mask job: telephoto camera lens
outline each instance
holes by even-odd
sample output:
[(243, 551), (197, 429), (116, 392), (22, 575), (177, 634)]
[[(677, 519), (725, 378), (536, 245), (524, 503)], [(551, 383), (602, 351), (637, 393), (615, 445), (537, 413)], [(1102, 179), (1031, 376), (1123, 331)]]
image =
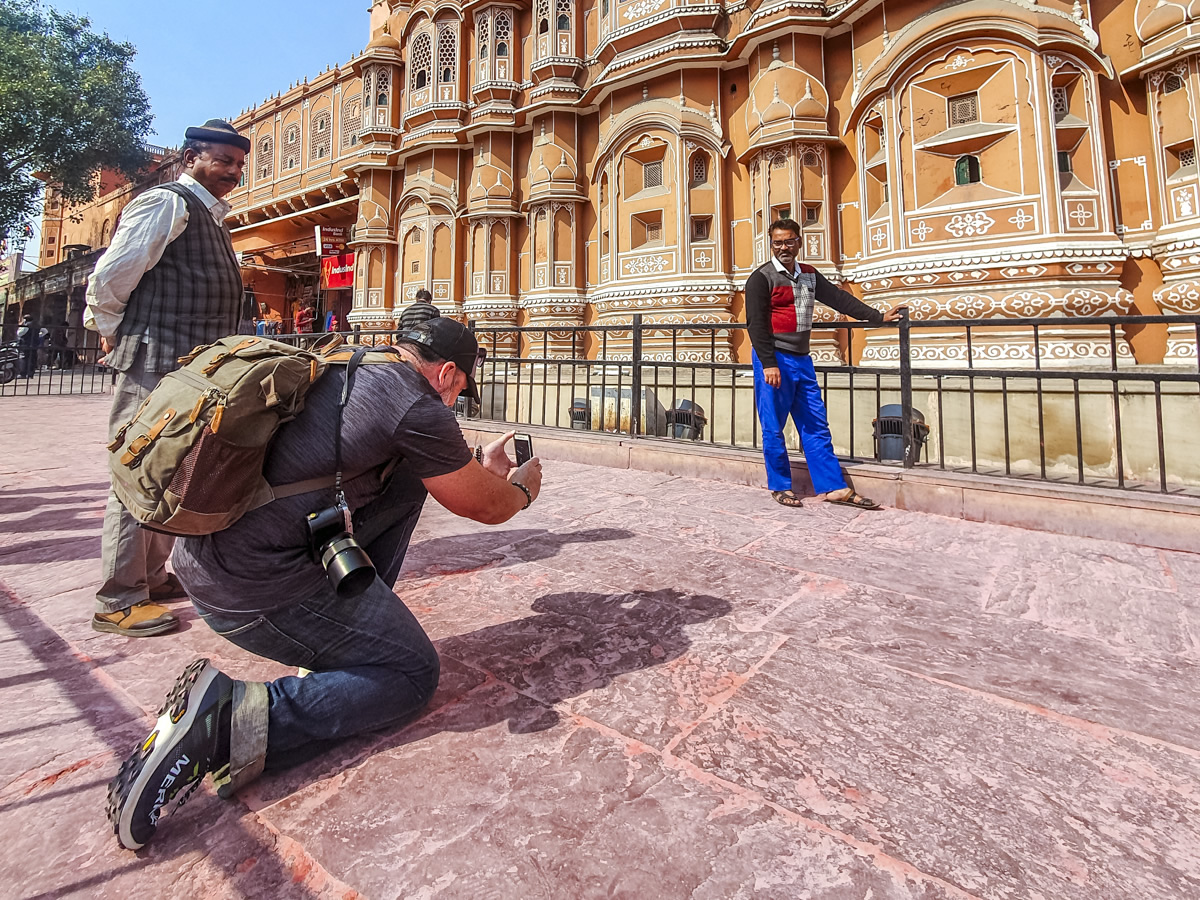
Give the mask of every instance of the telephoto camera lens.
[(368, 555), (352, 536), (345, 534), (339, 538), (330, 542), (322, 549), (321, 562), (325, 569), (328, 578), (339, 598), (347, 599), (359, 596), (375, 581), (376, 571)]

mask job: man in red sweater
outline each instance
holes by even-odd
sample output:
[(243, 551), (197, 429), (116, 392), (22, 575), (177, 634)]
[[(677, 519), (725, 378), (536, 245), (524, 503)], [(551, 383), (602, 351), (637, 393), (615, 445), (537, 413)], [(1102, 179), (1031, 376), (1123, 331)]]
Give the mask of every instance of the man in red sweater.
[(833, 449), (825, 408), (809, 350), (814, 303), (819, 301), (853, 318), (878, 323), (898, 321), (904, 308), (900, 305), (882, 313), (833, 285), (811, 266), (796, 261), (801, 227), (791, 219), (780, 219), (770, 226), (773, 258), (750, 274), (745, 290), (746, 316), (753, 352), (756, 406), (761, 424), (769, 490), (776, 501), (791, 508), (803, 505), (792, 489), (791, 468), (783, 433), (789, 413), (798, 428), (814, 491), (830, 502), (862, 509), (879, 509), (879, 504), (848, 487)]

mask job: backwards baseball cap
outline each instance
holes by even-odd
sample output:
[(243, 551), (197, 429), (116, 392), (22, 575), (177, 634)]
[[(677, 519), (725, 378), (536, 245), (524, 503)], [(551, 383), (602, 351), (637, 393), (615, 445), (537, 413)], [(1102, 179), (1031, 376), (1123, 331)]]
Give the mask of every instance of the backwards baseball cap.
[(218, 119), (209, 119), (201, 126), (188, 127), (185, 132), (185, 139), (229, 145), (238, 147), (248, 154), (251, 149), (251, 143), (249, 139), (239, 134), (229, 122)]
[(396, 340), (413, 342), (428, 348), (435, 356), (455, 364), (467, 377), (467, 395), (478, 403), (481, 399), (475, 378), (476, 369), (486, 357), (486, 349), (479, 346), (473, 333), (455, 319), (438, 316), (399, 334)]

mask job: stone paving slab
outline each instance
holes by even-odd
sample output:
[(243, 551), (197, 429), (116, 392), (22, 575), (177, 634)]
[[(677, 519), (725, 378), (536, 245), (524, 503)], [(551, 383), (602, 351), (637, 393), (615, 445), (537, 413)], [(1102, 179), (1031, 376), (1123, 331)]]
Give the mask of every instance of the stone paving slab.
[(892, 510), (872, 514), (810, 502), (801, 510), (785, 510), (756, 488), (547, 460), (544, 498), (509, 523), (489, 528), (454, 518), (430, 502), (396, 588), (438, 642), (444, 676), (429, 711), (407, 728), (359, 738), (302, 767), (262, 779), (230, 802), (205, 789), (165, 820), (154, 842), (138, 854), (119, 850), (103, 816), (104, 786), (119, 760), (142, 736), (174, 675), (195, 656), (207, 655), (237, 678), (270, 679), (289, 672), (219, 640), (180, 602), (181, 632), (138, 642), (90, 630), (104, 494), (104, 396), (0, 400), (0, 848), (0, 897), (523, 898), (724, 898), (1178, 900), (1200, 894), (1200, 556)]

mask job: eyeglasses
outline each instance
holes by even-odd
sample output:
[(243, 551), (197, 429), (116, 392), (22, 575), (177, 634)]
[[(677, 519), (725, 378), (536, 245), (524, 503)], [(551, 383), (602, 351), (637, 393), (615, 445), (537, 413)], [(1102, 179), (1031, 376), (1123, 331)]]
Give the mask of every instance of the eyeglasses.
[(790, 238), (792, 239), (780, 240), (772, 240), (771, 243), (772, 247), (777, 248), (796, 247), (799, 242), (799, 238)]

